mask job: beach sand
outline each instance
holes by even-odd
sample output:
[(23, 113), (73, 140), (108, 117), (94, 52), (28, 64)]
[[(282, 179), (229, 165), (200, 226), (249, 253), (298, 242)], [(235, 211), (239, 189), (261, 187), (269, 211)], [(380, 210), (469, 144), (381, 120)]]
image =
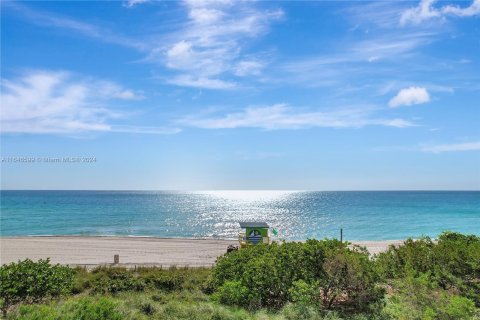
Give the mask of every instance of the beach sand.
[[(232, 240), (166, 238), (134, 237), (113, 237), (51, 236), (45, 237), (0, 237), (0, 263), (4, 264), (28, 258), (34, 260), (50, 258), (52, 263), (58, 263), (73, 266), (79, 265), (91, 268), (100, 265), (113, 263), (114, 255), (119, 254), (120, 265), (128, 267), (143, 266), (158, 266), (167, 267), (175, 265), (180, 267), (187, 266), (191, 267), (212, 266), (217, 257), (225, 253), (228, 245), (238, 245), (238, 241)], [(356, 241), (352, 243), (367, 247), (371, 254), (378, 253), (387, 249), (390, 244), (399, 245), (404, 241)]]

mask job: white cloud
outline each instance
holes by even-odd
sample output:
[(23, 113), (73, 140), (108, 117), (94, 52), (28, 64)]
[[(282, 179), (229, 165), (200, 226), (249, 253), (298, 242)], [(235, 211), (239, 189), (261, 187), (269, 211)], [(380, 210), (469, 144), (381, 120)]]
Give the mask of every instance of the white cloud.
[(426, 103), (430, 101), (430, 96), (426, 88), (418, 87), (408, 87), (410, 88), (403, 89), (398, 92), (396, 96), (394, 96), (389, 102), (389, 107), (394, 108), (401, 106), (407, 106), (417, 104), (421, 104)]
[(180, 128), (165, 127), (143, 126), (121, 125), (112, 125), (110, 131), (113, 132), (125, 133), (142, 134), (158, 134), (165, 135), (176, 134), (181, 132)]
[(422, 151), (427, 152), (437, 153), (448, 152), (472, 151), (479, 151), (480, 149), (480, 141), (476, 141), (478, 142), (471, 142), (452, 144), (435, 145), (422, 147)]
[(264, 63), (261, 62), (256, 60), (242, 60), (237, 63), (234, 67), (234, 74), (241, 77), (246, 76), (253, 75), (257, 75), (261, 74), (261, 71), (264, 67)]
[(421, 0), (418, 6), (405, 10), (402, 14), (400, 18), (400, 24), (403, 25), (410, 23), (414, 24), (418, 24), (426, 20), (437, 17), (441, 17), (441, 12), (433, 8), (433, 4), (434, 4), (436, 0)]
[(136, 100), (140, 100), (145, 98), (141, 92), (136, 92), (130, 89), (126, 89), (115, 83), (107, 81), (96, 80), (92, 80), (92, 82), (89, 87), (89, 90), (99, 97), (106, 99)]
[(171, 78), (167, 80), (168, 83), (180, 86), (197, 88), (212, 89), (232, 89), (236, 87), (236, 83), (225, 81), (219, 79), (215, 79), (204, 77), (200, 77), (196, 78), (189, 75), (180, 75)]
[[(131, 47), (147, 55), (142, 61), (158, 63), (172, 71), (171, 78), (162, 77), (163, 81), (180, 86), (184, 86), (211, 89), (230, 89), (239, 83), (227, 78), (253, 76), (259, 75), (265, 63), (255, 57), (255, 53), (249, 52), (244, 52), (249, 40), (267, 32), (271, 22), (282, 17), (282, 10), (270, 10), (258, 9), (255, 2), (222, 0), (216, 1), (194, 1), (186, 0), (179, 3), (186, 9), (187, 21), (179, 23), (176, 18), (162, 23), (162, 27), (168, 24), (168, 29), (177, 31), (153, 34), (148, 33), (136, 38), (127, 37), (114, 33), (103, 27), (91, 24), (54, 13), (30, 8), (20, 3), (12, 2), (5, 3), (5, 8), (16, 11), (29, 23), (36, 25), (63, 29), (105, 42)], [(152, 1), (138, 0), (124, 1), (124, 6), (129, 7)]]
[(216, 23), (217, 22), (225, 16), (225, 14), (223, 11), (215, 9), (203, 8), (197, 8), (193, 7), (189, 12), (189, 16), (191, 19), (197, 23), (202, 24)]
[(35, 9), (34, 10), (16, 1), (8, 1), (6, 2), (2, 2), (2, 10), (7, 9), (13, 10), (17, 12), (29, 23), (44, 27), (54, 27), (69, 30), (85, 36), (105, 42), (115, 44), (140, 50), (146, 50), (146, 45), (136, 39), (125, 37), (114, 33), (104, 28), (98, 26), (74, 19), (49, 12)]
[(372, 1), (374, 2), (366, 1), (354, 1), (351, 5), (346, 7), (344, 10), (348, 19), (353, 26), (349, 31), (356, 32), (364, 30), (369, 30), (373, 27), (375, 28), (379, 27), (383, 29), (390, 29), (398, 27), (398, 20), (404, 8), (402, 1)]
[[(271, 21), (278, 19), (284, 14), (278, 10), (274, 11), (260, 10), (255, 7), (253, 2), (233, 1), (184, 1), (183, 4), (187, 11), (189, 19), (178, 32), (171, 35), (167, 45), (153, 49), (148, 59), (160, 62), (170, 69), (177, 73), (172, 79), (167, 82), (179, 85), (201, 87), (209, 89), (230, 89), (235, 83), (224, 80), (225, 77), (234, 75), (239, 76), (258, 75), (264, 64), (257, 59), (245, 58), (244, 49), (247, 40), (258, 36), (266, 32)], [(187, 80), (189, 81), (178, 81), (178, 79)]]
[[(111, 120), (125, 117), (124, 113), (109, 107), (109, 103), (113, 100), (129, 100), (140, 99), (144, 96), (139, 95), (132, 90), (124, 88), (117, 84), (106, 81), (79, 77), (69, 72), (31, 71), (22, 77), (14, 80), (2, 79), (1, 110), (0, 116), (1, 132), (6, 133), (76, 133), (93, 131), (134, 132), (155, 133), (153, 128), (131, 127), (112, 125)], [(158, 133), (164, 129), (156, 128)]]
[(140, 4), (146, 3), (152, 1), (150, 0), (128, 0), (123, 3), (123, 4), (125, 7), (130, 8)]
[[(293, 85), (299, 85), (311, 87), (331, 87), (335, 90), (356, 81), (361, 86), (368, 84), (377, 86), (380, 79), (390, 78), (396, 74), (397, 68), (401, 68), (414, 56), (417, 49), (432, 42), (435, 34), (428, 32), (420, 32), (416, 31), (411, 33), (390, 32), (380, 36), (375, 36), (360, 40), (345, 42), (342, 47), (339, 43), (340, 49), (327, 55), (323, 54), (315, 56), (295, 58), (294, 60), (281, 64), (278, 69), (282, 73), (269, 79), (272, 83), (287, 83)], [(366, 79), (365, 74), (370, 75)]]
[(437, 8), (434, 7), (436, 0), (421, 0), (418, 6), (410, 8), (406, 10), (401, 14), (400, 19), (400, 25), (413, 24), (419, 24), (425, 21), (435, 18), (442, 18), (448, 15), (463, 17), (475, 16), (480, 14), (480, 0), (473, 0), (470, 6), (461, 8), (462, 7), (449, 5)]
[(386, 36), (373, 38), (357, 42), (353, 44), (351, 54), (347, 55), (348, 60), (367, 61), (371, 62), (383, 59), (393, 60), (403, 55), (413, 52), (414, 50), (431, 42), (434, 34), (430, 32), (413, 32), (415, 33), (403, 34), (398, 34), (394, 33)]
[(240, 112), (230, 113), (220, 117), (190, 116), (179, 120), (178, 123), (183, 125), (207, 129), (259, 128), (268, 130), (285, 129), (298, 129), (315, 127), (338, 128), (358, 128), (370, 125), (377, 125), (401, 128), (413, 126), (412, 123), (403, 119), (391, 119), (373, 118), (365, 111), (352, 109), (322, 112), (320, 111), (307, 111), (299, 112), (285, 104), (275, 104), (275, 105), (263, 107), (249, 107)]
[(480, 0), (474, 0), (470, 6), (469, 7), (461, 8), (457, 6), (448, 5), (442, 8), (442, 12), (446, 14), (450, 14), (462, 17), (467, 17), (471, 16), (480, 15)]

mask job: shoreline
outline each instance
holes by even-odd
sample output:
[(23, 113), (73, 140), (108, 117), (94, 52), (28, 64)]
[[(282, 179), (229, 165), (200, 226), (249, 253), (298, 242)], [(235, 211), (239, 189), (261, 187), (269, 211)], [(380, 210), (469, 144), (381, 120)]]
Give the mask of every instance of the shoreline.
[[(94, 235), (68, 234), (62, 234), (58, 235), (54, 234), (42, 234), (38, 235), (36, 234), (30, 235), (7, 235), (6, 236), (0, 235), (0, 239), (34, 238), (108, 238), (131, 239), (137, 238), (154, 239), (169, 239), (192, 240), (210, 240), (217, 241), (237, 241), (237, 238), (228, 238), (206, 237), (164, 237), (160, 236), (138, 235), (107, 235), (109, 234), (101, 235), (96, 234)], [(405, 241), (407, 238), (403, 239), (370, 239), (356, 240), (354, 239), (350, 240), (344, 239), (344, 241), (353, 243), (372, 242), (388, 242)], [(300, 240), (296, 239), (284, 240), (287, 242), (303, 242), (311, 238)], [(280, 239), (275, 239), (275, 241), (283, 241)], [(328, 237), (326, 239), (334, 239)], [(321, 241), (323, 239), (316, 239)], [(431, 238), (434, 240), (437, 238)]]
[[(57, 235), (55, 236), (14, 236), (0, 237), (0, 264), (6, 264), (29, 258), (33, 260), (50, 258), (52, 263), (58, 263), (73, 266), (83, 266), (87, 268), (92, 268), (99, 265), (109, 265), (113, 264), (114, 255), (118, 254), (120, 259), (119, 265), (127, 267), (148, 266), (169, 267), (173, 266), (184, 267), (209, 267), (213, 265), (217, 257), (225, 253), (228, 245), (239, 245), (237, 240), (205, 238), (166, 238), (143, 236), (81, 236)], [(371, 255), (387, 250), (390, 245), (400, 245), (405, 240), (378, 240), (364, 241), (348, 241), (355, 245), (365, 246)]]

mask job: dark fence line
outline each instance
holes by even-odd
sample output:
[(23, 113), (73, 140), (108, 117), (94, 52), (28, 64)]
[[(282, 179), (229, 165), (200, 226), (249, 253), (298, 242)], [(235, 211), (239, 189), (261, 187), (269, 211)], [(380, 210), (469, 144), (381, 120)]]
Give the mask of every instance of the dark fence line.
[(202, 268), (211, 268), (215, 265), (214, 263), (208, 264), (167, 264), (147, 263), (143, 264), (127, 263), (104, 263), (102, 264), (68, 264), (66, 265), (72, 268), (78, 268), (76, 267), (82, 268), (86, 270), (92, 270), (99, 267), (117, 267), (136, 270), (139, 268), (151, 268), (167, 270), (174, 269), (185, 269), (183, 270)]

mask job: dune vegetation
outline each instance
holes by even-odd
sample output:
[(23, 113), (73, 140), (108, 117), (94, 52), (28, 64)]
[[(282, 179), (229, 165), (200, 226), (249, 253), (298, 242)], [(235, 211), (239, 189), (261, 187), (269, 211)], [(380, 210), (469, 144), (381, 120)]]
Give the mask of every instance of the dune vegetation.
[(89, 272), (84, 269), (53, 265), (47, 260), (34, 261), (26, 260), (2, 266), (0, 270), (0, 305), (5, 319), (13, 319), (227, 319), (420, 319), (480, 319), (480, 237), (448, 232), (442, 234), (434, 241), (427, 237), (416, 240), (408, 239), (402, 246), (390, 248), (387, 252), (371, 257), (364, 248), (356, 247), (351, 248), (337, 240), (313, 240), (254, 246), (226, 254), (218, 259), (213, 268), (179, 269), (140, 268), (133, 270), (115, 267), (99, 267)]

